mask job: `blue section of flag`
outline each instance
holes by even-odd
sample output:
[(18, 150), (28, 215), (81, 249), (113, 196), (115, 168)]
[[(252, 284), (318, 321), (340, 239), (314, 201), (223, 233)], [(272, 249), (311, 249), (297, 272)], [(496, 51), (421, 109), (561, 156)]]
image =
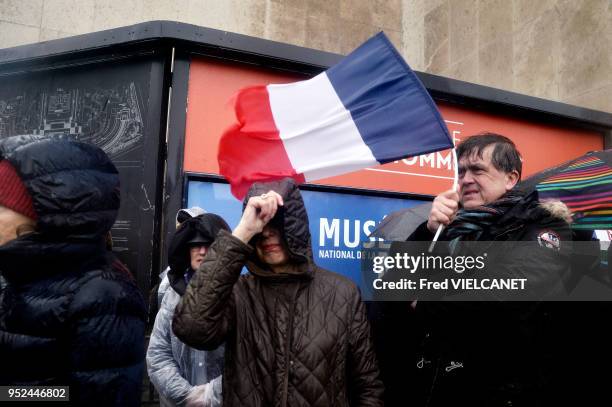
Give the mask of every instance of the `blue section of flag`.
[(345, 107), (350, 113), (364, 141), (368, 145), (378, 162), (384, 163), (411, 156), (452, 148), (453, 144), (445, 124), (428, 92), (385, 35), (381, 32), (367, 41), (336, 65), (325, 72)]

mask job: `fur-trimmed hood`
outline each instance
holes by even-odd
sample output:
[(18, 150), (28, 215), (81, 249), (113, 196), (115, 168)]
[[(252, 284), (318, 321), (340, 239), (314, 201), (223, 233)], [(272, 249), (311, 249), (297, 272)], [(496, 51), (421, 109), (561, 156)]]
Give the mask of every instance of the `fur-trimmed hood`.
[(556, 218), (561, 219), (565, 221), (569, 224), (573, 223), (572, 214), (570, 210), (565, 203), (558, 200), (547, 200), (539, 202), (540, 207), (547, 211), (552, 216)]
[(496, 222), (492, 229), (501, 230), (509, 228), (513, 228), (518, 224), (528, 225), (557, 220), (565, 222), (569, 225), (572, 221), (571, 213), (568, 207), (562, 202), (558, 200), (549, 200), (542, 202), (539, 199), (539, 195), (537, 191), (533, 191), (528, 193), (512, 190), (506, 196), (510, 197), (513, 196), (519, 199), (517, 203), (507, 210)]

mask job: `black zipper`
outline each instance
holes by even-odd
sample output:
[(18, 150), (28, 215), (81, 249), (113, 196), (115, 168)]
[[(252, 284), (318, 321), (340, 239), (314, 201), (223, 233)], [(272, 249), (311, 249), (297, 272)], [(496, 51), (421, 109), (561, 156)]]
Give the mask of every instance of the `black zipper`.
[(509, 229), (498, 235), (493, 238), (496, 240), (508, 234), (518, 230), (522, 228), (524, 225), (521, 224), (519, 225)]

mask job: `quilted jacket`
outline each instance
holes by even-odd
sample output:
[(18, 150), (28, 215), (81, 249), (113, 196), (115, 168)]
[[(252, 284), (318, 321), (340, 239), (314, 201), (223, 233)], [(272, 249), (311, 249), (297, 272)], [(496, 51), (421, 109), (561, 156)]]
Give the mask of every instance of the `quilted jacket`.
[[(291, 274), (274, 274), (257, 261), (253, 248), (227, 232), (221, 231), (199, 270), (195, 274), (175, 312), (173, 328), (178, 337), (191, 346), (202, 349), (213, 349), (221, 343), (226, 342), (226, 359), (223, 380), (224, 406), (381, 406), (383, 390), (364, 307), (357, 287), (346, 278), (320, 268), (313, 264), (306, 211), (298, 189), (290, 179), (279, 183), (254, 184), (245, 200), (272, 189), (280, 193), (285, 203), (272, 221), (283, 230), (291, 260), (299, 265), (299, 272)], [(240, 275), (245, 263), (251, 274)]]

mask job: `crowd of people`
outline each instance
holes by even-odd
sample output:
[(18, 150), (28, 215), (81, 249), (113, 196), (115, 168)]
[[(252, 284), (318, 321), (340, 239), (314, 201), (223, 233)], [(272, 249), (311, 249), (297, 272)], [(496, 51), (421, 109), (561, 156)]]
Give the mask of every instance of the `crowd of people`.
[[(364, 302), (354, 282), (314, 264), (307, 212), (298, 187), (292, 179), (253, 184), (244, 200), (242, 217), (233, 231), (221, 217), (198, 208), (182, 209), (177, 215), (177, 227), (168, 245), (168, 264), (154, 293), (156, 313), (149, 343), (145, 350), (146, 306), (131, 274), (111, 252), (106, 243), (120, 204), (118, 172), (106, 154), (97, 147), (62, 137), (17, 136), (0, 142), (0, 386), (70, 386), (70, 400), (78, 405), (139, 405), (145, 367), (163, 406), (465, 406), (544, 406), (593, 393), (589, 373), (597, 354), (586, 340), (600, 333), (584, 322), (605, 315), (606, 308), (543, 302), (452, 302), (448, 301)], [(442, 224), (441, 241), (535, 242), (527, 252), (518, 244), (494, 260), (500, 268), (547, 282), (551, 276), (571, 276), (573, 255), (560, 248), (579, 238), (572, 230), (569, 210), (560, 202), (541, 203), (536, 192), (517, 189), (522, 173), (521, 157), (511, 139), (485, 132), (467, 139), (457, 147), (459, 187), (436, 196), (429, 217), (407, 240), (429, 242)], [(567, 326), (568, 322), (581, 327), (585, 336)]]

